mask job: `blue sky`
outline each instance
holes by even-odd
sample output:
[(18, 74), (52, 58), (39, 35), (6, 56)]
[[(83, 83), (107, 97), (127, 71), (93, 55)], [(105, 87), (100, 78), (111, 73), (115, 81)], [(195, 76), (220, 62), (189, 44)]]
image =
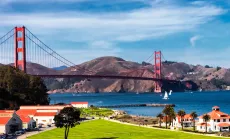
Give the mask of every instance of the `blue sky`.
[(230, 15), (229, 11), (230, 5), (230, 1), (226, 0), (208, 0), (204, 1), (192, 0), (0, 0), (0, 35), (2, 35), (15, 26), (19, 26), (24, 25), (52, 48), (72, 61), (77, 64), (101, 56), (117, 56), (132, 61), (141, 62), (145, 60), (155, 51), (161, 50), (166, 60), (185, 62), (191, 64), (195, 64), (230, 67)]

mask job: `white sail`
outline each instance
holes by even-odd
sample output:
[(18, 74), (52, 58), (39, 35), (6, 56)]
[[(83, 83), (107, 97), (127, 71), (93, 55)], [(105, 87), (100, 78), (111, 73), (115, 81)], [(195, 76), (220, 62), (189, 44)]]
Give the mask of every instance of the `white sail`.
[(168, 95), (166, 91), (165, 90), (165, 94), (163, 98), (164, 99), (168, 99)]
[(173, 94), (172, 93), (172, 90), (170, 90), (169, 95)]

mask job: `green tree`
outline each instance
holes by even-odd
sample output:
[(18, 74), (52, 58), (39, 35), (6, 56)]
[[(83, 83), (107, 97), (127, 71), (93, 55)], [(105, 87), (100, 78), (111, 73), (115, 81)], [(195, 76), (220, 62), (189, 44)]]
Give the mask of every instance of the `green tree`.
[(181, 123), (182, 129), (183, 131), (183, 119), (186, 114), (184, 110), (179, 110), (177, 114), (179, 115), (181, 119)]
[(173, 109), (173, 107), (169, 105), (165, 106), (165, 107), (162, 112), (165, 114), (166, 120), (166, 128), (167, 130), (168, 118), (170, 115)]
[(210, 119), (211, 118), (210, 115), (206, 114), (204, 115), (202, 116), (204, 117), (202, 117), (205, 122), (206, 132), (207, 134), (207, 123)]
[(194, 112), (190, 113), (190, 114), (193, 119), (193, 129), (195, 132), (195, 120), (198, 116), (196, 112)]
[[(43, 80), (39, 77), (35, 77), (27, 74), (21, 71), (20, 70), (10, 66), (0, 66), (0, 88), (5, 89), (8, 95), (9, 95), (5, 100), (9, 101), (10, 105), (9, 107), (4, 107), (7, 108), (16, 109), (21, 105), (34, 105), (38, 104), (42, 105), (49, 104), (49, 98), (47, 92), (46, 86), (44, 85)], [(0, 99), (6, 95), (6, 93), (4, 96), (0, 95)]]
[(221, 69), (221, 67), (217, 66), (216, 71), (217, 69), (217, 71)]
[(63, 128), (64, 126), (65, 130), (64, 135), (64, 139), (67, 139), (69, 134), (69, 129), (76, 126), (77, 125), (81, 123), (79, 123), (80, 119), (80, 110), (73, 107), (65, 107), (65, 108), (61, 110), (59, 114), (54, 117), (55, 125), (55, 126), (59, 128)]
[(173, 125), (173, 120), (176, 119), (176, 114), (174, 110), (174, 108), (172, 112), (171, 110), (170, 117), (170, 125), (174, 126)]
[(159, 119), (159, 127), (161, 127), (162, 120), (161, 122), (162, 118), (163, 120), (164, 115), (161, 113), (160, 112), (157, 116)]

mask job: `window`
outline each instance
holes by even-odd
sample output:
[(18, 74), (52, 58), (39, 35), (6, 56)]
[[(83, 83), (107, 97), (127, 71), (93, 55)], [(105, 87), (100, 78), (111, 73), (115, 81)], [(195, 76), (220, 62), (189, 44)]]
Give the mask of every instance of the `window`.
[(216, 122), (216, 119), (214, 119), (214, 122)]
[(215, 129), (216, 131), (216, 126), (214, 127)]
[(223, 122), (226, 122), (226, 119), (223, 119)]
[(220, 122), (220, 119), (217, 119), (217, 122)]

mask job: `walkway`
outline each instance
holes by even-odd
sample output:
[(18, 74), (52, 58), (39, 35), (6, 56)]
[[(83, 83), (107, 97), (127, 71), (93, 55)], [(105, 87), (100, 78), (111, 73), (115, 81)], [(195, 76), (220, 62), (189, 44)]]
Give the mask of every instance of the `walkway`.
[(22, 135), (17, 137), (17, 139), (25, 139), (30, 136), (41, 133), (47, 131), (52, 130), (56, 128), (54, 125), (53, 127), (45, 128), (41, 128), (41, 130), (39, 131), (26, 132), (26, 133)]

